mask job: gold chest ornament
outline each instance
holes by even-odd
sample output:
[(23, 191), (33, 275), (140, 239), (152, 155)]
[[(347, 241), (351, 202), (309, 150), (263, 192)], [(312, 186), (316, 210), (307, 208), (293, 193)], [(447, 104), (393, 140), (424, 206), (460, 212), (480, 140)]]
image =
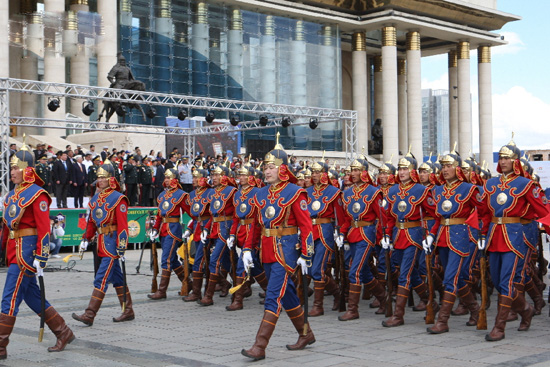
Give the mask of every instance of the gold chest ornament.
[(265, 214), (268, 219), (270, 219), (274, 217), (275, 215), (275, 208), (273, 206), (269, 206), (266, 210)]
[(13, 218), (16, 214), (17, 210), (17, 208), (15, 204), (11, 204), (13, 205), (10, 205), (8, 212), (9, 216)]
[(213, 206), (215, 210), (216, 208), (216, 210), (220, 208), (221, 206), (221, 202), (219, 200), (215, 200)]
[(448, 200), (444, 200), (442, 204), (442, 207), (443, 211), (447, 212), (451, 210), (452, 206), (452, 202)]
[(358, 213), (360, 211), (361, 207), (361, 205), (357, 202), (353, 204), (352, 209), (352, 210), (354, 213)]
[(162, 209), (165, 210), (167, 210), (169, 208), (169, 204), (170, 205), (168, 201), (164, 201), (162, 205)]
[(99, 208), (97, 210), (96, 208), (95, 215), (98, 219), (102, 219), (104, 215), (103, 209)]
[(198, 212), (200, 209), (200, 205), (197, 203), (195, 203), (192, 208), (193, 212)]
[(312, 210), (316, 211), (320, 209), (321, 205), (321, 203), (317, 200), (315, 200), (312, 204), (311, 209), (312, 207)]
[(383, 199), (382, 202), (382, 207), (386, 208), (385, 207), (387, 206), (387, 202), (386, 199)]
[(500, 193), (499, 195), (498, 193), (496, 200), (499, 205), (502, 205), (506, 203), (507, 199), (507, 195), (504, 193)]
[(400, 212), (404, 212), (407, 208), (407, 206), (406, 202), (402, 200), (398, 204), (398, 209)]
[(247, 205), (245, 203), (241, 203), (243, 204), (240, 204), (239, 208), (240, 212), (244, 213), (244, 211), (245, 213), (247, 209)]

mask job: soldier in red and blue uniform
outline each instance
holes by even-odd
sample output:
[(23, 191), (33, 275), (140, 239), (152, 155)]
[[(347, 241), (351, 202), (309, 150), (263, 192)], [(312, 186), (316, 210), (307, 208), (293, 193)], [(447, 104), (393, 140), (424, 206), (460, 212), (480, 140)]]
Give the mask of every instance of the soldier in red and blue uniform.
[(541, 190), (532, 180), (525, 178), (520, 159), (520, 152), (513, 140), (499, 150), (499, 159), (497, 169), (501, 176), (489, 179), (485, 184), (485, 190), (483, 198), (488, 207), (487, 216), (483, 221), (484, 226), (482, 232), (487, 237), (481, 236), (479, 242), (479, 247), (482, 251), (487, 243), (487, 250), (490, 254), (489, 259), (491, 277), (496, 288), (499, 293), (499, 307), (494, 326), (491, 332), (486, 335), (486, 341), (498, 341), (504, 339), (506, 322), (511, 308), (521, 316), (521, 321), (518, 331), (525, 331), (529, 329), (534, 311), (533, 307), (527, 303), (523, 294), (521, 284), (521, 277), (520, 260), (524, 259), (526, 254), (522, 218), (529, 206), (543, 224), (548, 224), (548, 211), (542, 200)]
[[(290, 350), (300, 350), (315, 342), (315, 337), (309, 325), (305, 324), (304, 312), (297, 294), (296, 287), (291, 277), (295, 270), (299, 267), (302, 274), (307, 274), (307, 269), (311, 262), (313, 247), (312, 225), (307, 203), (307, 192), (293, 183), (297, 181), (288, 165), (288, 157), (279, 143), (277, 134), (277, 142), (275, 148), (266, 155), (264, 162), (265, 176), (268, 186), (261, 188), (254, 197), (253, 203), (258, 209), (258, 224), (261, 228), (261, 259), (268, 281), (265, 300), (264, 315), (253, 346), (249, 349), (240, 351), (245, 356), (256, 360), (265, 359), (265, 350), (277, 323), (280, 313), (284, 308), (299, 335), (297, 343), (285, 346)], [(245, 269), (253, 265), (252, 251), (254, 246), (251, 237), (244, 247), (243, 262)]]
[[(334, 296), (333, 311), (338, 310), (340, 293), (338, 285), (333, 278), (326, 275), (327, 265), (335, 255), (335, 234), (335, 230), (339, 230), (345, 219), (341, 199), (342, 192), (330, 181), (328, 164), (322, 162), (315, 162), (311, 167), (313, 185), (306, 189), (308, 196), (308, 208), (312, 219), (314, 246), (312, 265), (309, 269), (309, 276), (314, 280), (314, 304), (308, 315), (314, 317), (324, 314), (323, 303), (325, 288), (329, 295)], [(339, 241), (343, 241), (343, 234), (340, 238)]]
[(127, 285), (124, 279), (119, 260), (124, 261), (124, 255), (128, 242), (128, 225), (127, 214), (129, 202), (126, 196), (120, 193), (120, 186), (115, 176), (115, 169), (108, 159), (98, 170), (97, 175), (96, 193), (89, 203), (89, 216), (85, 232), (80, 245), (80, 251), (86, 251), (89, 242), (93, 237), (97, 237), (97, 248), (100, 264), (94, 280), (94, 289), (88, 306), (83, 314), (79, 315), (73, 313), (71, 317), (91, 327), (104, 299), (109, 283), (113, 284), (123, 311), (119, 317), (113, 318), (113, 322), (121, 322), (134, 320), (135, 316), (133, 309), (131, 296)]
[[(267, 279), (264, 272), (259, 258), (260, 248), (260, 234), (259, 227), (255, 225), (258, 215), (258, 208), (252, 204), (252, 199), (258, 190), (255, 169), (249, 166), (243, 166), (236, 172), (239, 185), (240, 186), (233, 199), (233, 203), (235, 210), (234, 218), (229, 238), (227, 244), (230, 250), (236, 245), (242, 250), (245, 243), (251, 239), (253, 246), (251, 253), (254, 265), (250, 270), (250, 274), (258, 283), (265, 292), (267, 285)], [(250, 285), (250, 281), (245, 282), (246, 270), (244, 267), (242, 258), (243, 253), (242, 251), (237, 261), (236, 276), (236, 286), (243, 285), (235, 292), (231, 305), (225, 307), (227, 311), (243, 310), (243, 298), (247, 295), (251, 295)]]
[(454, 151), (439, 159), (442, 166), (442, 175), (447, 184), (440, 186), (435, 186), (432, 191), (434, 200), (436, 204), (436, 215), (435, 224), (431, 228), (431, 232), (422, 244), (426, 252), (430, 252), (433, 243), (437, 247), (439, 259), (444, 269), (444, 275), (443, 284), (445, 288), (437, 321), (434, 326), (427, 329), (430, 334), (439, 334), (449, 331), (448, 320), (458, 294), (470, 315), (467, 326), (476, 326), (479, 314), (479, 306), (470, 285), (467, 281), (469, 277), (471, 242), (468, 218), (474, 226), (478, 226), (476, 208), (482, 208), (481, 194), (476, 186), (468, 182), (462, 169), (462, 161), (459, 155)]
[(220, 297), (225, 297), (228, 293), (230, 285), (226, 278), (231, 265), (229, 250), (227, 246), (227, 242), (233, 222), (233, 218), (235, 210), (233, 199), (234, 195), (237, 190), (233, 179), (229, 177), (229, 169), (224, 165), (219, 165), (211, 172), (212, 184), (213, 186), (210, 205), (210, 210), (211, 218), (203, 229), (201, 236), (201, 240), (203, 243), (209, 239), (214, 247), (210, 258), (210, 262), (209, 266), (210, 276), (204, 296), (198, 303), (202, 306), (208, 306), (213, 305), (213, 295), (217, 284), (220, 283), (221, 287)]
[(208, 172), (200, 166), (198, 169), (193, 170), (192, 177), (194, 190), (188, 194), (188, 204), (192, 221), (184, 235), (184, 243), (192, 232), (193, 239), (196, 250), (194, 260), (192, 271), (193, 276), (192, 287), (192, 292), (187, 296), (182, 298), (184, 302), (195, 302), (200, 300), (205, 267), (207, 266), (204, 255), (205, 245), (201, 240), (201, 234), (203, 229), (211, 218), (209, 209), (211, 198), (213, 191), (208, 182)]
[[(49, 255), (49, 208), (51, 201), (49, 194), (41, 187), (45, 184), (35, 171), (34, 154), (28, 150), (27, 146), (23, 145), (22, 149), (12, 156), (10, 163), (10, 176), (15, 188), (4, 198), (1, 245), (6, 254), (6, 263), (8, 267), (5, 277), (5, 283), (2, 297), (0, 319), (0, 360), (7, 359), (7, 352), (6, 348), (9, 342), (9, 338), (14, 326), (21, 302), (24, 301), (38, 316), (42, 312), (41, 301), (41, 293), (35, 275), (43, 276), (43, 269), (46, 265)], [(57, 341), (55, 346), (48, 348), (48, 352), (60, 352), (76, 338), (63, 319), (46, 299), (45, 301), (45, 322), (56, 336)]]
[(404, 157), (398, 161), (398, 184), (390, 188), (387, 198), (389, 205), (387, 226), (385, 235), (381, 242), (385, 249), (391, 248), (391, 242), (394, 244), (394, 259), (399, 265), (400, 269), (395, 310), (390, 318), (381, 323), (386, 327), (393, 327), (403, 325), (405, 308), (412, 287), (424, 302), (428, 303), (428, 292), (426, 284), (422, 280), (416, 266), (422, 249), (422, 242), (425, 236), (425, 230), (422, 225), (422, 216), (435, 216), (435, 207), (430, 189), (419, 183), (416, 159), (409, 153)]
[(363, 281), (365, 289), (373, 294), (380, 303), (380, 310), (385, 311), (385, 304), (386, 292), (382, 284), (374, 277), (368, 263), (370, 257), (374, 250), (376, 241), (376, 226), (377, 220), (386, 223), (385, 213), (381, 206), (383, 200), (382, 191), (374, 186), (368, 170), (369, 164), (365, 158), (356, 158), (351, 165), (351, 180), (354, 185), (343, 192), (343, 207), (346, 214), (344, 222), (340, 228), (343, 235), (343, 241), (339, 240), (339, 244), (343, 242), (348, 243), (350, 248), (346, 253), (346, 263), (351, 263), (349, 270), (349, 285), (348, 307), (346, 313), (338, 318), (341, 321), (359, 319), (358, 306)]
[(150, 237), (153, 242), (160, 234), (160, 240), (162, 248), (161, 268), (162, 270), (160, 283), (156, 292), (147, 296), (153, 300), (165, 299), (167, 290), (170, 280), (171, 273), (173, 270), (180, 282), (189, 282), (185, 277), (185, 270), (178, 258), (177, 254), (177, 250), (183, 242), (183, 230), (181, 222), (181, 215), (185, 213), (189, 214), (189, 205), (188, 194), (182, 190), (179, 181), (179, 175), (176, 168), (170, 168), (165, 171), (165, 178), (163, 184), (165, 190), (157, 197), (158, 209), (155, 224)]

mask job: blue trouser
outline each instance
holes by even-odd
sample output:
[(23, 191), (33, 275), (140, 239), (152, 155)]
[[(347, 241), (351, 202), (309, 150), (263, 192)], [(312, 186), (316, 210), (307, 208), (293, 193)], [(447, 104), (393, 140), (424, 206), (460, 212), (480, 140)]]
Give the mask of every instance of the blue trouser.
[(314, 281), (321, 281), (325, 279), (326, 275), (325, 273), (327, 265), (332, 255), (332, 251), (328, 250), (326, 246), (323, 244), (321, 239), (314, 240), (314, 254), (312, 258), (312, 266), (308, 270), (308, 275), (312, 277)]
[(94, 280), (94, 287), (106, 293), (108, 287), (108, 283), (112, 283), (114, 287), (124, 286), (123, 274), (120, 265), (119, 260), (114, 258), (108, 257), (101, 257), (100, 264)]
[(192, 270), (196, 272), (203, 272), (205, 267), (204, 246), (200, 241), (194, 241), (196, 251), (195, 254)]
[(519, 270), (520, 257), (510, 250), (509, 252), (490, 252), (489, 260), (491, 277), (495, 287), (500, 294), (511, 298), (515, 298), (516, 294), (513, 283), (519, 280), (518, 270)]
[[(7, 273), (3, 294), (1, 308), (1, 313), (13, 316), (17, 316), (19, 310), (19, 306), (23, 300), (36, 314), (40, 314), (41, 310), (41, 294), (35, 274), (27, 270), (21, 272), (17, 264), (10, 264)], [(46, 299), (45, 310), (51, 306)]]
[(427, 272), (426, 260), (425, 255), (424, 257), (422, 253), (418, 256), (418, 260), (416, 266), (420, 276), (426, 276)]
[(473, 271), (474, 267), (480, 256), (480, 251), (479, 253), (477, 243), (469, 242), (469, 254), (466, 260), (467, 268), (467, 272), (463, 275), (465, 280), (466, 281), (472, 283), (475, 281)]
[[(253, 261), (253, 265), (254, 265), (251, 269), (251, 276), (255, 277), (259, 275), (264, 271), (261, 263), (259, 259), (258, 252), (257, 250), (252, 250), (251, 253)], [(244, 251), (241, 251), (237, 263), (236, 275), (239, 277), (245, 277), (246, 275), (242, 258)]]
[(268, 282), (266, 293), (264, 310), (272, 312), (278, 316), (283, 308), (286, 310), (290, 310), (300, 306), (300, 301), (297, 295), (296, 288), (291, 278), (283, 266), (277, 262), (272, 263), (265, 263), (263, 264)]
[(161, 269), (170, 271), (177, 268), (181, 267), (182, 265), (178, 258), (177, 250), (182, 243), (176, 239), (168, 235), (161, 237), (162, 256), (161, 261)]
[(466, 284), (465, 280), (468, 279), (468, 264), (467, 257), (463, 257), (458, 254), (447, 247), (438, 247), (438, 253), (440, 262), (444, 269), (444, 275), (443, 284), (446, 292), (457, 295), (459, 289), (463, 288)]
[(226, 242), (219, 238), (215, 238), (217, 239), (212, 240), (214, 245), (214, 249), (210, 257), (210, 261), (209, 268), (210, 274), (220, 274), (222, 268), (225, 270), (229, 271), (230, 267), (230, 260), (229, 251), (227, 247)]
[(371, 282), (374, 278), (374, 277), (368, 264), (368, 260), (372, 251), (374, 250), (373, 246), (369, 245), (365, 240), (354, 243), (350, 243), (351, 263), (349, 278), (350, 284), (361, 285), (361, 282), (367, 284)]
[(394, 249), (393, 256), (395, 256), (395, 260), (400, 266), (400, 272), (398, 280), (398, 285), (407, 289), (415, 288), (424, 282), (421, 280), (418, 270), (415, 266), (416, 262), (417, 263), (420, 252), (419, 248), (413, 245), (412, 245), (404, 249)]

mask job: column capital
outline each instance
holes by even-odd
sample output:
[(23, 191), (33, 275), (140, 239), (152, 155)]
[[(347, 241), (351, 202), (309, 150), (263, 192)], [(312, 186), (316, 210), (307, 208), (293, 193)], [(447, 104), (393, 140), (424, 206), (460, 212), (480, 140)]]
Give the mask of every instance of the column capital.
[(158, 17), (161, 18), (171, 18), (172, 14), (171, 7), (171, 1), (169, 0), (160, 0), (158, 6)]
[(78, 24), (77, 13), (76, 13), (73, 11), (68, 11), (67, 13), (66, 26), (65, 30), (77, 30), (78, 28)]
[(460, 41), (457, 45), (457, 55), (458, 59), (470, 59), (470, 43), (467, 41)]
[(491, 47), (487, 45), (483, 45), (485, 46), (479, 46), (478, 49), (478, 63), (491, 63)]
[(420, 34), (418, 31), (411, 31), (406, 34), (407, 45), (407, 50), (412, 50), (416, 51), (421, 49), (421, 45)]
[(382, 57), (381, 55), (377, 55), (373, 57), (374, 68), (374, 72), (382, 72)]
[(456, 68), (457, 66), (457, 51), (456, 49), (454, 50), (450, 50), (448, 54), (448, 68)]
[(71, 0), (70, 3), (70, 5), (88, 5), (88, 0)]
[(268, 15), (266, 16), (265, 25), (265, 35), (268, 36), (274, 36), (275, 34), (275, 23), (274, 16), (272, 15)]
[(208, 24), (208, 19), (207, 21), (208, 13), (208, 6), (206, 2), (202, 1), (198, 3), (197, 2), (197, 6), (196, 19), (195, 17), (196, 24)]
[(231, 30), (241, 30), (243, 29), (242, 18), (242, 14), (240, 9), (233, 9), (232, 11), (231, 26)]
[(298, 41), (304, 41), (305, 39), (304, 24), (303, 20), (297, 20), (296, 24), (295, 35), (295, 40)]
[(393, 26), (384, 26), (382, 29), (382, 46), (396, 46), (396, 28)]
[(407, 71), (406, 63), (406, 59), (400, 58), (399, 57), (397, 61), (398, 63), (398, 75), (406, 75)]
[(130, 0), (121, 0), (120, 5), (120, 11), (123, 12), (131, 12), (132, 1)]
[(357, 31), (359, 32), (354, 32), (352, 36), (352, 51), (366, 51), (366, 35), (364, 31)]
[(332, 28), (330, 25), (327, 25), (323, 26), (323, 45), (327, 46), (331, 46), (333, 45)]

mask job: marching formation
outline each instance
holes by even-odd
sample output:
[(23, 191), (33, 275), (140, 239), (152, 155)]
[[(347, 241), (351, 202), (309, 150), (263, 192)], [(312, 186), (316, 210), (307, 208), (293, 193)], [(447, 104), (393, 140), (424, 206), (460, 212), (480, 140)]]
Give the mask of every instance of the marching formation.
[[(421, 164), (409, 153), (393, 165), (391, 160), (379, 167), (376, 180), (371, 176), (368, 158), (359, 154), (349, 166), (341, 180), (322, 158), (304, 171), (293, 172), (289, 158), (277, 139), (276, 147), (265, 156), (262, 171), (246, 164), (239, 168), (234, 178), (223, 163), (210, 172), (200, 167), (193, 170), (193, 192), (182, 191), (177, 169), (166, 169), (163, 190), (157, 198), (158, 212), (149, 233), (152, 242), (158, 242), (162, 250), (160, 282), (147, 297), (152, 301), (166, 299), (172, 271), (181, 283), (180, 297), (204, 307), (214, 304), (214, 292), (219, 291), (221, 297), (232, 296), (226, 311), (242, 311), (244, 298), (251, 294), (251, 284), (256, 281), (263, 290), (264, 314), (253, 345), (240, 353), (253, 360), (265, 359), (267, 347), (282, 311), (286, 312), (299, 335), (296, 343), (285, 346), (290, 350), (302, 350), (316, 341), (308, 318), (325, 315), (325, 297), (330, 297), (330, 309), (340, 312), (338, 320), (359, 323), (359, 301), (370, 299), (374, 315), (383, 315), (382, 325), (389, 328), (402, 326), (411, 315), (405, 316), (406, 310), (424, 312), (428, 334), (448, 333), (450, 316), (468, 315), (467, 325), (482, 330), (487, 329), (486, 311), (491, 292), (498, 292), (497, 316), (493, 328), (485, 337), (488, 342), (504, 339), (506, 323), (520, 318), (519, 331), (528, 331), (533, 316), (541, 314), (546, 266), (539, 235), (550, 223), (548, 202), (528, 161), (512, 141), (500, 149), (496, 177), (471, 157), (464, 159), (455, 151)], [(55, 333), (58, 343), (49, 352), (62, 351), (75, 337), (62, 318), (44, 298), (43, 283), (37, 286), (48, 258), (49, 231), (48, 222), (50, 199), (34, 169), (34, 158), (23, 148), (11, 159), (11, 180), (16, 186), (6, 197), (3, 210), (2, 245), (7, 251), (8, 271), (2, 299), (0, 319), (0, 360), (7, 357), (6, 349), (21, 301), (25, 301)], [(88, 223), (80, 247), (83, 252), (93, 240), (97, 248), (98, 260), (91, 299), (83, 314), (72, 314), (75, 320), (92, 327), (110, 282), (114, 287), (123, 311), (113, 322), (131, 321), (135, 318), (130, 292), (127, 285), (124, 254), (128, 241), (127, 212), (130, 200), (122, 194), (112, 164), (107, 160), (97, 170), (97, 190), (89, 205)], [(192, 219), (185, 227), (180, 221), (185, 213)], [(178, 250), (183, 247), (183, 263), (179, 261)], [(311, 309), (308, 304), (310, 295), (314, 299)], [(526, 301), (526, 292), (535, 305)], [(189, 252), (194, 252), (191, 266)]]

